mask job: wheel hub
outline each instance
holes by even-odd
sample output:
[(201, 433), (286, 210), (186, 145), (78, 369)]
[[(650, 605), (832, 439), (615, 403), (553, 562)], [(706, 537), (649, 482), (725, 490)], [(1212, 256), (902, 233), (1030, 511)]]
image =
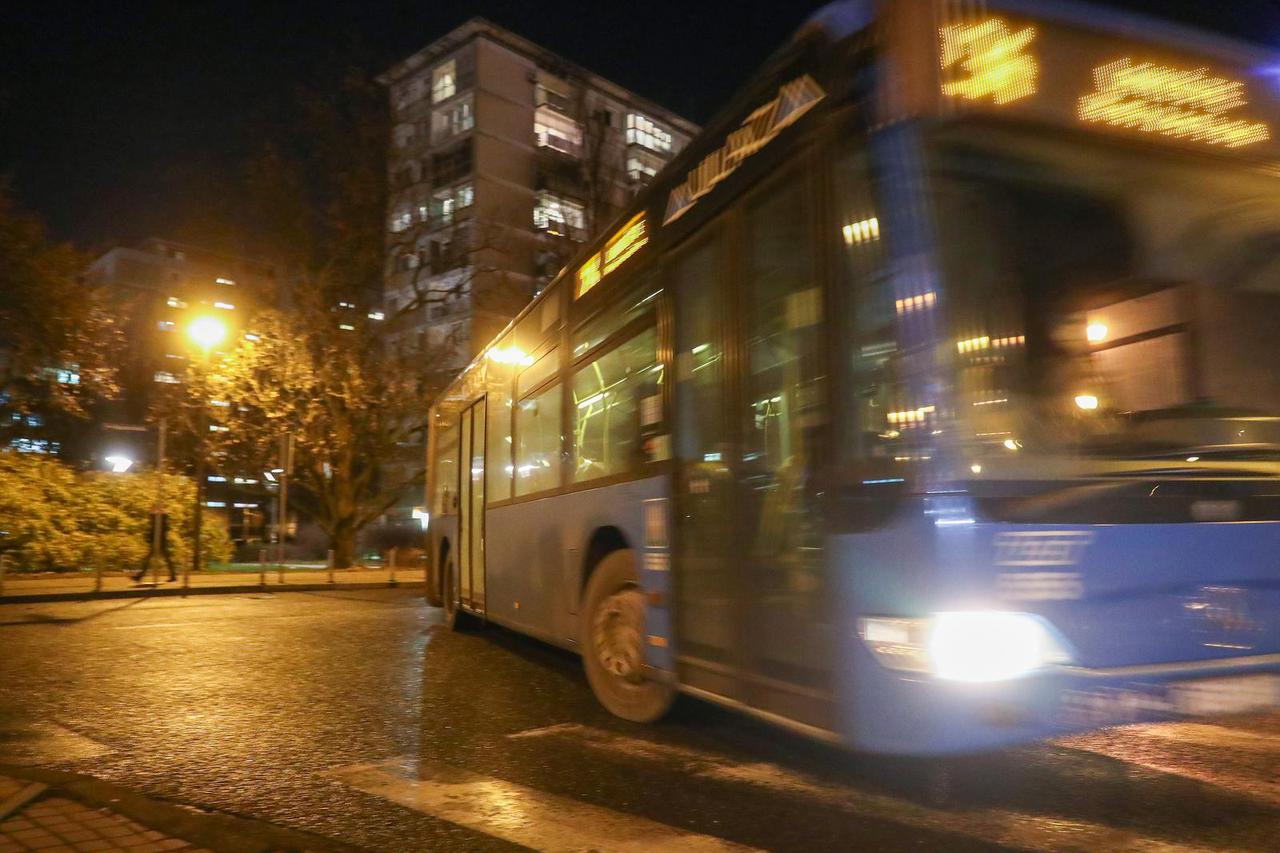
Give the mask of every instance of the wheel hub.
[(593, 626), (593, 640), (597, 658), (605, 670), (620, 678), (636, 683), (642, 681), (644, 614), (644, 597), (637, 589), (627, 589), (615, 593), (604, 600), (598, 608)]

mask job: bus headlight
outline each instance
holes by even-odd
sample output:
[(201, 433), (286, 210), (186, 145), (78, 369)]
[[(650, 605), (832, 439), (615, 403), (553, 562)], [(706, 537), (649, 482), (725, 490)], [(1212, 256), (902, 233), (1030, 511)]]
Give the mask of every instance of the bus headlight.
[(858, 632), (881, 664), (896, 670), (929, 673), (940, 679), (969, 682), (995, 682), (1020, 678), (1050, 665), (1070, 662), (1068, 653), (1043, 620), (1031, 614), (996, 611), (939, 612), (929, 619), (868, 618), (860, 620)]

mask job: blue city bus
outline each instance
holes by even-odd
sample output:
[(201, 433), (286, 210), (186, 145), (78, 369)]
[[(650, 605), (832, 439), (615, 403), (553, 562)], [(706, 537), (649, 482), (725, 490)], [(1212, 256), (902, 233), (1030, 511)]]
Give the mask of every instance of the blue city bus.
[(1280, 107), (1277, 55), (1183, 27), (1070, 2), (837, 2), (816, 14), (605, 232), (596, 237), (459, 376), (432, 408), (429, 445), (430, 597), (454, 628), (488, 621), (582, 654), (590, 686), (606, 709), (631, 721), (656, 721), (682, 692), (857, 750), (916, 755), (981, 750), (1124, 723), (1254, 711), (1280, 705)]

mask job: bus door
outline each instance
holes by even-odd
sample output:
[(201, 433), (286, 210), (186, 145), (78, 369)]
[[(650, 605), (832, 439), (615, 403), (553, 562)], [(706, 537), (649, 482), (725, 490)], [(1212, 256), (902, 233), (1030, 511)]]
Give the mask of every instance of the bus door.
[(824, 730), (834, 728), (833, 661), (835, 641), (815, 472), (823, 460), (828, 432), (827, 363), (824, 353), (824, 299), (815, 264), (812, 190), (806, 185), (805, 172), (796, 168), (747, 198), (739, 225), (740, 251), (735, 272), (741, 338), (735, 394), (740, 440), (737, 477), (737, 526), (745, 595), (743, 636), (750, 705)]
[(485, 486), (485, 452), (486, 398), (482, 398), (463, 411), (460, 421), (459, 524), (457, 561), (460, 601), (472, 610), (483, 612), (485, 583), (484, 526)]

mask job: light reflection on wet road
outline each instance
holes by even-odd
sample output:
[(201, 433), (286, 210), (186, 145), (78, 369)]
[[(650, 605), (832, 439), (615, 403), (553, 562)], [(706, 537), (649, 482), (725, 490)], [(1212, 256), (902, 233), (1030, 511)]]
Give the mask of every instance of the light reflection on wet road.
[(598, 849), (778, 850), (871, 849), (1272, 849), (1280, 835), (1280, 715), (1115, 730), (1052, 744), (945, 762), (899, 761), (841, 754), (692, 701), (659, 726), (641, 727), (615, 720), (595, 705), (574, 657), (500, 630), (453, 636), (439, 628), (439, 614), (409, 592), (390, 590), (0, 607), (0, 761), (46, 764), (89, 774), (181, 802), (279, 822), (376, 849)]

